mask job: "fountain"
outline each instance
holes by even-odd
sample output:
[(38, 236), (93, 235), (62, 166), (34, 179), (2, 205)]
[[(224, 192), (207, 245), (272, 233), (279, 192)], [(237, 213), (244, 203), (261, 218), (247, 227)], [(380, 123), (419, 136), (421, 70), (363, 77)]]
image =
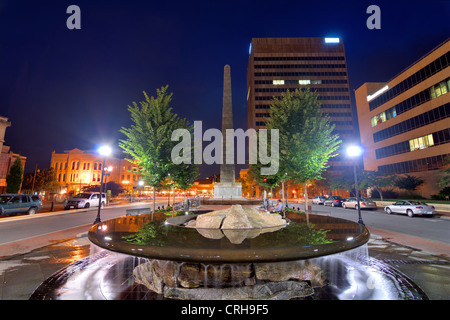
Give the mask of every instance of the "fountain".
[[(91, 256), (69, 266), (47, 280), (36, 290), (31, 299), (182, 299), (188, 300), (279, 299), (420, 299), (424, 295), (411, 281), (396, 270), (368, 256), (366, 244), (369, 239), (369, 233), (363, 225), (337, 218), (296, 212), (290, 213), (288, 221), (263, 211), (233, 205), (230, 209), (195, 215), (180, 215), (168, 219), (163, 215), (150, 214), (116, 218), (94, 225), (89, 232), (89, 240), (93, 242)], [(229, 214), (239, 217), (239, 229), (226, 229), (233, 221), (224, 221)], [(251, 224), (242, 229), (243, 213)], [(207, 220), (216, 227), (201, 228)], [(257, 214), (268, 219), (272, 224), (265, 224)]]

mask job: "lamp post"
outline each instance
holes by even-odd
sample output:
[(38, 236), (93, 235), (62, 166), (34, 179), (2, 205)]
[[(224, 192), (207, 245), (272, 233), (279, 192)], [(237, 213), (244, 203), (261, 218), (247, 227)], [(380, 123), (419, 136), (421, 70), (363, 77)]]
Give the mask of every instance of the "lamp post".
[(98, 211), (97, 216), (94, 222), (94, 224), (100, 223), (101, 221), (100, 216), (101, 210), (103, 182), (104, 172), (105, 174), (104, 166), (105, 168), (106, 157), (110, 155), (112, 151), (110, 147), (105, 145), (103, 146), (102, 146), (98, 149), (98, 153), (102, 156), (103, 156), (103, 163), (101, 173), (100, 187), (99, 200)]
[(360, 145), (352, 145), (348, 147), (346, 151), (348, 156), (352, 158), (353, 160), (354, 177), (355, 183), (355, 189), (357, 201), (358, 219), (358, 223), (362, 225), (364, 225), (364, 223), (362, 219), (360, 207), (360, 200), (358, 183), (357, 176), (356, 165), (356, 161), (362, 153), (363, 151)]

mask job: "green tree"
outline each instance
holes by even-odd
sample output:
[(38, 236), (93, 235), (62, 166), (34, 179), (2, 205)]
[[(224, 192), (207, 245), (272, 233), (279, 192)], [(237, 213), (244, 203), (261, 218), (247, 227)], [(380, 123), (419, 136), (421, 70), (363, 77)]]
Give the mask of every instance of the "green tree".
[(321, 173), (328, 168), (327, 164), (330, 158), (336, 156), (335, 152), (340, 144), (339, 136), (333, 133), (334, 125), (330, 123), (329, 117), (322, 114), (317, 92), (311, 92), (309, 88), (302, 90), (297, 89), (293, 92), (288, 90), (279, 97), (274, 99), (270, 107), (270, 118), (266, 121), (266, 125), (269, 130), (274, 129), (279, 129), (280, 170), (282, 180), (291, 180), (304, 184), (305, 198), (305, 211), (307, 207), (307, 181), (313, 179), (321, 179)]
[[(25, 190), (29, 192), (33, 191), (39, 192), (45, 190), (51, 192), (55, 190), (58, 184), (56, 179), (56, 175), (54, 169), (50, 168), (49, 169), (39, 170), (35, 173), (28, 173), (24, 175), (22, 186), (22, 190)], [(34, 179), (34, 185), (32, 184)]]
[(446, 167), (440, 170), (439, 171), (443, 174), (437, 184), (441, 187), (445, 187), (450, 186), (450, 157), (446, 157), (444, 165)]
[(413, 191), (417, 189), (417, 187), (418, 187), (424, 183), (424, 180), (418, 177), (412, 176), (406, 174), (404, 177), (397, 177), (394, 182), (394, 185), (401, 189), (404, 189), (409, 191)]
[(377, 171), (364, 170), (362, 174), (361, 181), (361, 185), (365, 188), (372, 188), (378, 191), (380, 195), (381, 201), (383, 201), (383, 193), (384, 189), (388, 187), (393, 186), (396, 179), (396, 175), (383, 176)]
[[(176, 164), (172, 161), (169, 166), (170, 177), (175, 187), (184, 191), (186, 191), (192, 186), (199, 175), (199, 165), (195, 164), (193, 160), (194, 151), (193, 130), (193, 126), (189, 125), (187, 121), (179, 123), (178, 129), (186, 129), (190, 134), (188, 138), (190, 142), (189, 156), (188, 154), (178, 155), (188, 161)], [(173, 142), (173, 145), (177, 144), (177, 142)], [(184, 194), (187, 196), (187, 193)]]
[(20, 189), (23, 177), (23, 167), (21, 159), (18, 156), (10, 168), (9, 172), (6, 176), (6, 192), (9, 193), (18, 193)]
[[(131, 119), (134, 124), (129, 128), (122, 127), (120, 131), (125, 135), (127, 139), (120, 140), (119, 145), (125, 153), (131, 155), (129, 161), (137, 165), (138, 171), (143, 180), (149, 185), (155, 188), (161, 187), (163, 182), (167, 177), (174, 165), (171, 159), (171, 151), (174, 143), (171, 139), (172, 132), (176, 129), (188, 127), (187, 121), (178, 117), (178, 115), (172, 112), (170, 105), (173, 94), (167, 92), (168, 85), (157, 90), (157, 97), (149, 97), (145, 91), (144, 93), (145, 100), (138, 103), (134, 102), (132, 106), (127, 106), (131, 114)], [(153, 206), (155, 209), (155, 193), (154, 191)]]

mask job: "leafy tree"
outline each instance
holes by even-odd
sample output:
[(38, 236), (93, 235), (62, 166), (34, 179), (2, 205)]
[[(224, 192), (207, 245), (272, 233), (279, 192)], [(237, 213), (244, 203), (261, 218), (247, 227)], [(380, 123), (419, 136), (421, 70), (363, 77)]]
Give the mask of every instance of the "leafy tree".
[(447, 157), (444, 164), (446, 167), (440, 170), (439, 171), (444, 174), (443, 175), (437, 184), (441, 187), (445, 187), (450, 186), (450, 157)]
[(407, 175), (403, 176), (405, 177), (397, 177), (394, 182), (394, 185), (401, 189), (404, 189), (409, 191), (413, 191), (417, 189), (417, 187), (418, 187), (424, 183), (424, 180), (418, 177)]
[(280, 171), (280, 176), (281, 180), (292, 180), (300, 183), (304, 183), (305, 197), (305, 210), (307, 206), (307, 182), (311, 179), (321, 179), (321, 173), (328, 168), (327, 164), (330, 158), (335, 156), (334, 152), (336, 151), (340, 143), (339, 136), (333, 133), (334, 125), (331, 124), (328, 116), (322, 114), (317, 92), (312, 92), (308, 88), (303, 90), (296, 89), (294, 92), (288, 90), (279, 97), (274, 99), (270, 107), (271, 114), (270, 118), (266, 121), (266, 126), (268, 130), (275, 129), (279, 129)]
[[(56, 175), (54, 169), (50, 168), (49, 169), (39, 170), (35, 173), (28, 173), (24, 175), (22, 186), (22, 190), (26, 190), (29, 192), (34, 191), (39, 192), (45, 190), (50, 192), (55, 190), (58, 184), (56, 179)], [(33, 179), (34, 181), (34, 187), (33, 184)]]
[(372, 188), (376, 190), (380, 195), (381, 201), (383, 201), (383, 192), (385, 188), (389, 187), (394, 185), (394, 181), (396, 180), (396, 176), (394, 175), (387, 176), (383, 176), (377, 171), (364, 170), (363, 173), (361, 180), (361, 185), (365, 188)]
[(10, 168), (9, 172), (6, 176), (6, 192), (9, 193), (18, 193), (20, 189), (23, 177), (23, 167), (21, 159), (18, 156)]
[[(169, 166), (170, 176), (172, 182), (176, 188), (186, 191), (192, 186), (199, 175), (199, 165), (194, 164), (193, 157), (194, 153), (193, 130), (193, 126), (191, 126), (185, 121), (180, 121), (178, 129), (187, 129), (190, 133), (189, 140), (190, 138), (190, 155), (182, 154), (188, 161), (177, 164), (171, 162)], [(174, 142), (175, 145), (178, 142)]]
[[(155, 189), (161, 187), (163, 182), (167, 177), (169, 173), (175, 174), (174, 164), (171, 159), (171, 150), (176, 143), (171, 140), (172, 132), (176, 129), (189, 127), (187, 121), (178, 117), (178, 115), (172, 112), (170, 105), (173, 94), (167, 92), (168, 85), (157, 90), (157, 97), (149, 97), (145, 91), (144, 93), (145, 100), (138, 103), (134, 102), (132, 106), (127, 106), (131, 114), (131, 120), (135, 123), (129, 128), (122, 127), (120, 131), (126, 136), (127, 140), (120, 140), (119, 145), (125, 153), (131, 155), (129, 161), (137, 165), (137, 170), (144, 181)], [(153, 203), (155, 209), (155, 194), (154, 192)]]

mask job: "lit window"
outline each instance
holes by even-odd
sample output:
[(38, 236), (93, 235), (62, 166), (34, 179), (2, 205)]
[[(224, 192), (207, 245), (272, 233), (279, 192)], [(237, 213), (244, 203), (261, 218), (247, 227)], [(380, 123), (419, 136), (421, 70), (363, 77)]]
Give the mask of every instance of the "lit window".
[(434, 142), (432, 134), (429, 134), (429, 135), (413, 139), (409, 140), (410, 147), (410, 151), (416, 151), (414, 150), (424, 149), (434, 145)]
[(273, 85), (284, 85), (285, 84), (284, 80), (273, 80)]
[(309, 80), (300, 80), (298, 81), (300, 85), (307, 85), (311, 84), (311, 81)]

